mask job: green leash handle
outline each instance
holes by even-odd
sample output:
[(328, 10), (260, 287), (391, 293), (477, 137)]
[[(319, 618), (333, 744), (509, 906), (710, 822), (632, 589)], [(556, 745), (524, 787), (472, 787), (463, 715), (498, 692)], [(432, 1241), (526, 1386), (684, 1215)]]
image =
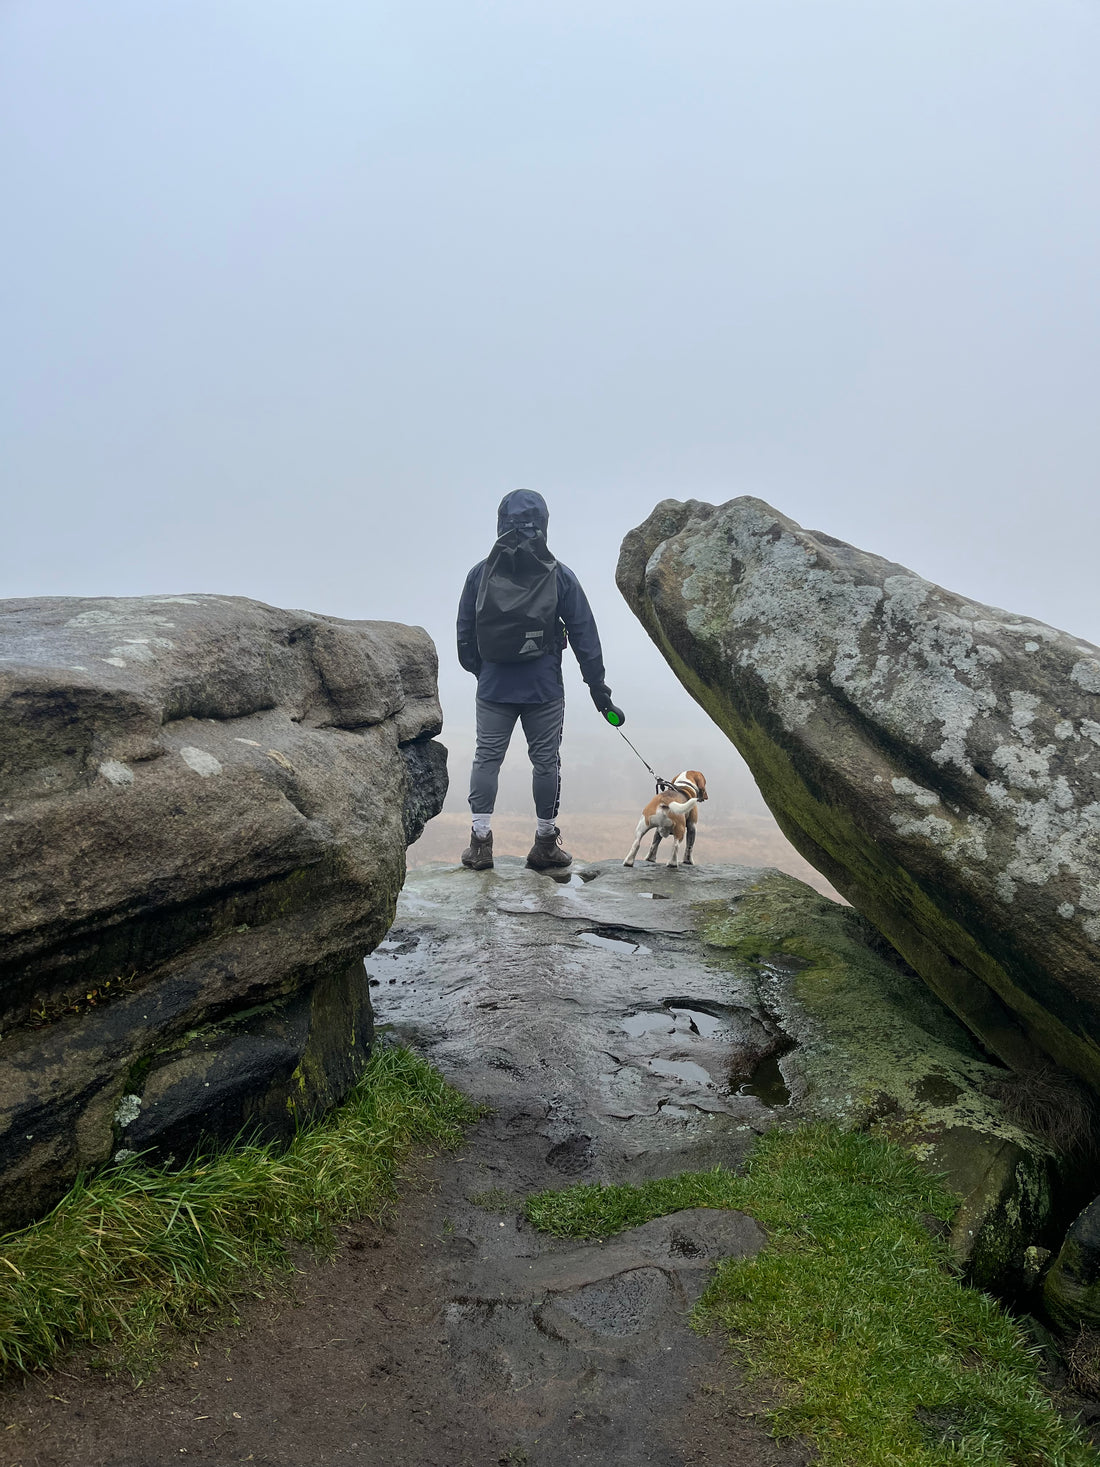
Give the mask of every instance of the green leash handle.
[(610, 705), (607, 709), (604, 710), (603, 715), (608, 723), (617, 729), (625, 723), (625, 716), (623, 712), (614, 705)]

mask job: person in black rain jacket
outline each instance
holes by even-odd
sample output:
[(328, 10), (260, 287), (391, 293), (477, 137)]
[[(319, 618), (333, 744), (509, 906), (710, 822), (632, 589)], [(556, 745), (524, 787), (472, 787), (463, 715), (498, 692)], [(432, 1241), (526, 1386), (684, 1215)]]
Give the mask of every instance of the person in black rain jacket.
[[(463, 865), (479, 871), (493, 866), (491, 818), (495, 803), (499, 772), (517, 720), (523, 725), (533, 770), (532, 786), (537, 826), (527, 865), (542, 870), (569, 865), (572, 858), (563, 848), (556, 822), (560, 803), (560, 749), (564, 717), (563, 650), (570, 645), (597, 709), (602, 713), (612, 707), (597, 627), (586, 596), (574, 572), (557, 561), (557, 628), (545, 653), (525, 661), (489, 661), (480, 656), (477, 632), (477, 608), (488, 561), (482, 560), (469, 571), (461, 596), (457, 622), (458, 658), (463, 668), (477, 677), (477, 741), (471, 776), (469, 800), (472, 814), (471, 841), (461, 857)], [(519, 489), (506, 495), (498, 507), (498, 538), (516, 532), (512, 538), (545, 542), (549, 511), (540, 493)]]

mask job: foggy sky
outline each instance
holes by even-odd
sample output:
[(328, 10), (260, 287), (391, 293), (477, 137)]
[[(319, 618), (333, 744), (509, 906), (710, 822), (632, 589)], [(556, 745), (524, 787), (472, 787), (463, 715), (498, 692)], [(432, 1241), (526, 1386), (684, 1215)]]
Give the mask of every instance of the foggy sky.
[[(732, 753), (668, 671), (613, 587), (618, 542), (660, 499), (757, 494), (797, 520), (905, 564), (950, 588), (1100, 641), (1097, 583), (1100, 341), (1100, 8), (1090, 0), (676, 0), (482, 0), (155, 0), (0, 0), (0, 406), (4, 447), (0, 596), (215, 591), (334, 614), (418, 622), (438, 641), (448, 739), (466, 757), (474, 684), (454, 663), (454, 609), (465, 572), (490, 547), (496, 502), (511, 487), (537, 488), (551, 505), (550, 546), (581, 575), (603, 633), (609, 680), (636, 741), (659, 767), (724, 759), (728, 788), (737, 784)], [(641, 770), (592, 710), (574, 665), (567, 674), (570, 757), (623, 781)]]

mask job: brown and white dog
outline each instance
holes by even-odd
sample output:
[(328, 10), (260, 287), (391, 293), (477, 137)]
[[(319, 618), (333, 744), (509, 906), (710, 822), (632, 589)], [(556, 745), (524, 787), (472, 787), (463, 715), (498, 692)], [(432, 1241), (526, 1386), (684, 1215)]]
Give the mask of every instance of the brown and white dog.
[(635, 833), (635, 841), (622, 865), (632, 867), (644, 836), (650, 828), (656, 833), (645, 861), (655, 862), (658, 845), (664, 836), (671, 835), (674, 841), (672, 855), (667, 864), (669, 868), (676, 868), (682, 847), (682, 865), (693, 865), (692, 852), (695, 840), (698, 804), (707, 800), (705, 776), (697, 770), (684, 770), (673, 782), (671, 787), (655, 795), (645, 807)]

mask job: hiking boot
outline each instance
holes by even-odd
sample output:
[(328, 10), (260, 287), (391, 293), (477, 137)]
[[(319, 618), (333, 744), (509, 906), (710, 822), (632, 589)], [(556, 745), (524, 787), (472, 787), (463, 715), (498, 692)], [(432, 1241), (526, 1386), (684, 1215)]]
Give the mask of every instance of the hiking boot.
[(537, 870), (546, 870), (568, 866), (572, 861), (572, 856), (562, 848), (560, 832), (556, 826), (552, 834), (541, 836), (536, 835), (534, 843), (527, 857), (526, 867)]
[(482, 837), (471, 831), (471, 839), (470, 844), (463, 852), (461, 858), (462, 865), (473, 870), (484, 870), (493, 869), (493, 836), (491, 831), (486, 835)]

